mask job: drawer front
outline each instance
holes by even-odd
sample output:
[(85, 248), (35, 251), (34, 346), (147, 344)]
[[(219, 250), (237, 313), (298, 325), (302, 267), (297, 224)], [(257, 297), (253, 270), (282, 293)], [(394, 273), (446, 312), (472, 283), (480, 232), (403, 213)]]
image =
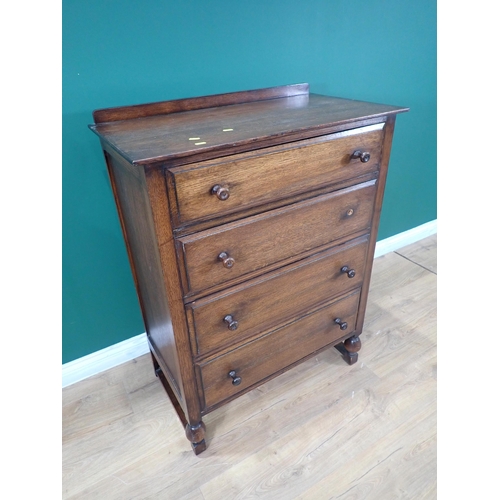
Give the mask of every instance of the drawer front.
[[(359, 301), (359, 289), (354, 293), (310, 315), (228, 353), (214, 359), (201, 366), (201, 377), (204, 390), (206, 407), (208, 408), (250, 387), (323, 347), (336, 341), (354, 331)], [(347, 323), (347, 328), (343, 330), (334, 322), (338, 318)], [(239, 377), (242, 381), (237, 385), (233, 384), (233, 378), (228, 374), (235, 371), (234, 377)]]
[[(225, 214), (284, 198), (365, 174), (378, 169), (380, 158), (384, 124), (377, 124), (309, 140), (296, 142), (291, 145), (263, 149), (255, 152), (237, 155), (216, 161), (208, 161), (171, 169), (174, 180), (176, 196), (177, 223), (182, 224), (186, 222)], [(357, 150), (371, 154), (369, 160), (365, 162), (352, 156)]]
[[(361, 285), (363, 278), (368, 241), (368, 237), (364, 237), (317, 254), (296, 264), (285, 267), (227, 290), (193, 302), (187, 306), (192, 312), (191, 326), (195, 332), (198, 353), (203, 354), (253, 335), (273, 329), (304, 314), (337, 296)], [(340, 270), (345, 266), (354, 271), (354, 276), (349, 277), (347, 273)]]
[(269, 265), (301, 254), (332, 242), (341, 237), (368, 229), (370, 225), (376, 190), (376, 180), (368, 182), (286, 207), (224, 225), (214, 230), (205, 231), (180, 239), (186, 268), (188, 293), (194, 293), (218, 284), (224, 283), (250, 272), (264, 268)]

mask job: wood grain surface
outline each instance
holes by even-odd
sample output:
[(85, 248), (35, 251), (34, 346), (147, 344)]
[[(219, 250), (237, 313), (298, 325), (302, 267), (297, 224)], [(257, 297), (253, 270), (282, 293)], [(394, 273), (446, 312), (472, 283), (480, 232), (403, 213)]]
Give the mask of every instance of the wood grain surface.
[(118, 121), (100, 122), (110, 110), (95, 110), (94, 117), (98, 123), (89, 126), (107, 145), (118, 152), (129, 161), (136, 164), (147, 164), (184, 159), (198, 153), (206, 159), (229, 153), (240, 152), (313, 137), (351, 128), (365, 124), (383, 121), (386, 116), (408, 111), (408, 108), (311, 94), (292, 90), (287, 97), (259, 100), (226, 106), (219, 96), (206, 96), (198, 109), (187, 110), (183, 113), (172, 113), (165, 109), (177, 105), (170, 103), (154, 103), (142, 117), (133, 112), (129, 114), (130, 107), (123, 108)]
[[(292, 257), (297, 260), (303, 257), (304, 252), (326, 245), (345, 236), (359, 232), (368, 231), (371, 221), (376, 190), (376, 181), (374, 180), (298, 203), (218, 227), (214, 230), (204, 231), (179, 239), (187, 273), (188, 292), (192, 294), (221, 283), (228, 285), (236, 278), (256, 270), (263, 270), (268, 266)], [(217, 257), (224, 251), (234, 260), (234, 265), (226, 269)]]
[[(282, 199), (326, 185), (330, 185), (343, 180), (352, 179), (377, 170), (380, 164), (381, 146), (384, 129), (384, 122), (374, 125), (346, 131), (289, 144), (266, 148), (246, 153), (188, 165), (171, 169), (175, 191), (177, 210), (177, 224), (233, 212), (244, 208)], [(229, 191), (229, 197), (223, 201), (210, 193), (214, 185), (220, 185)], [(364, 163), (352, 156), (358, 150), (370, 152), (370, 159)]]
[(153, 373), (149, 354), (63, 389), (62, 498), (66, 500), (96, 498), (110, 500), (178, 499), (208, 500), (260, 498), (276, 500), (363, 499), (367, 500), (404, 499), (432, 500), (436, 498), (436, 237), (430, 237), (411, 246), (375, 259), (364, 328), (362, 356), (356, 365), (348, 366), (334, 349), (329, 349), (205, 416), (208, 449), (198, 457), (192, 453), (175, 411)]
[[(207, 408), (234, 396), (296, 362), (327, 345), (334, 343), (354, 330), (359, 300), (359, 290), (356, 291), (336, 301), (332, 304), (294, 322), (216, 358), (201, 364), (201, 374), (202, 384), (204, 388), (205, 404)], [(242, 382), (234, 386), (228, 374), (232, 369)], [(347, 323), (347, 328), (343, 331), (334, 322), (335, 318), (340, 318)]]
[(160, 114), (167, 114), (206, 108), (208, 107), (233, 105), (256, 101), (303, 95), (309, 94), (309, 85), (306, 83), (291, 85), (274, 87), (249, 91), (243, 91), (207, 96), (188, 98), (166, 101), (120, 107), (108, 108), (94, 111), (93, 116), (95, 123), (99, 123), (143, 118)]
[[(362, 282), (366, 256), (367, 240), (366, 236), (317, 254), (309, 258), (254, 279), (237, 286), (188, 304), (193, 313), (192, 330), (196, 335), (196, 349), (192, 352), (206, 353), (216, 348), (220, 352), (228, 343), (232, 344), (252, 335), (264, 333), (294, 319), (304, 315), (335, 297), (359, 286)], [(223, 319), (229, 313), (239, 322), (238, 330), (230, 331)], [(340, 269), (346, 265), (358, 270), (354, 278), (349, 278)]]

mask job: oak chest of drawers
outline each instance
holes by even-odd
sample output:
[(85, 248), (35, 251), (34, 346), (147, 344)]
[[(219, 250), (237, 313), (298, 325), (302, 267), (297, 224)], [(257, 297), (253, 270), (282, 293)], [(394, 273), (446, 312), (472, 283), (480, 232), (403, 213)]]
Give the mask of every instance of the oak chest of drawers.
[(136, 285), (155, 370), (177, 411), (196, 455), (205, 449), (203, 415), (321, 351), (334, 345), (350, 365), (357, 360), (383, 194), (396, 115), (408, 109), (310, 94), (307, 83), (252, 91), (97, 110), (90, 128), (100, 137)]

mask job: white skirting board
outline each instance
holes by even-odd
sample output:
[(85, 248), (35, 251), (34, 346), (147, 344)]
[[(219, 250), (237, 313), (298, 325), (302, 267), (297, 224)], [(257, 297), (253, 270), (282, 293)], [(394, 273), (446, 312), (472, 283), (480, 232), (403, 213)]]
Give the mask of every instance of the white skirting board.
[(380, 241), (377, 241), (374, 256), (376, 258), (390, 252), (395, 251), (403, 247), (437, 233), (437, 219), (398, 234)]
[[(143, 355), (149, 352), (149, 348), (147, 340), (146, 332), (101, 350), (62, 365), (62, 384), (63, 388)], [(437, 233), (437, 220), (434, 220), (380, 241), (376, 242), (375, 254), (375, 258), (396, 250), (427, 237)]]
[(62, 376), (63, 388), (126, 362), (143, 355), (149, 352), (149, 348), (146, 333), (141, 334), (133, 337), (83, 357), (62, 365)]

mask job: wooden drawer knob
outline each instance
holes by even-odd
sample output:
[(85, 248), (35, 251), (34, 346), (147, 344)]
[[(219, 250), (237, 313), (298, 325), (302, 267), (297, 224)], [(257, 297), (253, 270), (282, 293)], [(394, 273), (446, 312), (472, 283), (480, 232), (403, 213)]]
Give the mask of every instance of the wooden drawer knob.
[(369, 152), (361, 151), (362, 150), (357, 150), (353, 153), (352, 158), (359, 158), (361, 162), (365, 163), (369, 161), (371, 156)]
[(335, 324), (339, 325), (340, 329), (342, 330), (346, 330), (348, 326), (347, 322), (343, 322), (340, 318), (336, 318), (334, 321)]
[(217, 184), (213, 186), (211, 190), (211, 194), (216, 195), (219, 200), (224, 201), (228, 199), (230, 194), (229, 189), (220, 185)]
[(232, 384), (235, 385), (240, 385), (241, 381), (242, 381), (241, 377), (237, 376), (235, 370), (231, 370), (228, 374), (232, 379)]
[(231, 315), (226, 315), (223, 320), (227, 325), (229, 330), (231, 330), (233, 331), (237, 329), (239, 324), (238, 321), (234, 320), (233, 316)]
[(356, 274), (354, 269), (349, 269), (348, 266), (344, 266), (341, 268), (341, 272), (347, 274), (348, 278), (354, 278)]
[(235, 262), (234, 258), (230, 257), (226, 252), (219, 253), (218, 260), (222, 262), (223, 266), (228, 269), (230, 269), (234, 266)]

